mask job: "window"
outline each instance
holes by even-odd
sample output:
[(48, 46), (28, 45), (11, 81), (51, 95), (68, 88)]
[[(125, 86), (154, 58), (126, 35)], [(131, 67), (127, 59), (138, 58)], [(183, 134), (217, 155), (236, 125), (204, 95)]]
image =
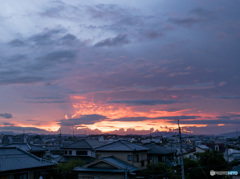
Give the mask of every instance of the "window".
[(139, 155), (137, 154), (135, 155), (134, 156), (134, 162), (139, 162)]
[(76, 155), (85, 155), (85, 156), (89, 153), (86, 151), (76, 151)]
[(65, 155), (69, 154), (68, 153), (67, 149), (66, 151), (65, 149)]
[(69, 151), (69, 155), (72, 155), (72, 151), (70, 149)]
[(128, 155), (128, 157), (127, 155), (128, 161), (132, 161), (132, 155)]
[(14, 175), (14, 179), (28, 179), (28, 173), (19, 173), (21, 174), (16, 174)]
[(144, 167), (144, 161), (142, 159), (141, 163), (141, 167)]
[(97, 154), (96, 158), (99, 160), (100, 158), (101, 160), (101, 154)]

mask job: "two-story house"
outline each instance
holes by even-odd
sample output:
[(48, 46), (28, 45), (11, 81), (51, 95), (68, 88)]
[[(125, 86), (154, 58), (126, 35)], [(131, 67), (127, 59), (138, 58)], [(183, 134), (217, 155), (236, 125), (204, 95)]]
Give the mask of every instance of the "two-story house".
[(127, 141), (118, 141), (99, 147), (95, 148), (96, 154), (96, 158), (99, 159), (106, 157), (113, 156), (126, 162), (132, 165), (141, 169), (146, 168), (147, 162), (147, 152), (149, 149), (143, 146), (138, 145)]
[(81, 140), (66, 146), (62, 147), (63, 153), (63, 157), (58, 161), (61, 162), (66, 162), (72, 159), (79, 159), (83, 160), (87, 162), (89, 162), (96, 157), (95, 152), (93, 149), (101, 146), (106, 144), (97, 140), (83, 139)]
[(147, 143), (149, 144), (144, 144), (144, 147), (146, 147), (150, 149), (147, 153), (148, 155), (148, 160), (149, 160), (153, 163), (157, 163), (162, 162), (166, 163), (168, 165), (172, 165), (170, 164), (174, 161), (174, 157), (176, 153), (176, 150), (172, 150), (162, 146), (158, 145), (154, 143)]

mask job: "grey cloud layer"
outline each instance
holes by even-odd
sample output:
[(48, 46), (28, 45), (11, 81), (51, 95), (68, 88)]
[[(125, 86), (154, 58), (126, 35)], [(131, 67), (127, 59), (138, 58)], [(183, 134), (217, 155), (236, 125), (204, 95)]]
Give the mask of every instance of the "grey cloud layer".
[(106, 117), (101, 115), (94, 114), (92, 115), (85, 115), (79, 118), (63, 119), (59, 121), (59, 124), (62, 126), (72, 126), (79, 125), (81, 126), (83, 124), (93, 124), (97, 122), (99, 122), (105, 119), (107, 119)]
[(174, 121), (180, 119), (191, 119), (202, 118), (199, 116), (187, 116), (184, 115), (180, 116), (170, 116), (158, 117), (154, 118), (144, 117), (136, 117), (124, 118), (114, 119), (110, 121), (138, 121), (153, 120), (160, 120), (158, 119), (167, 120), (173, 120), (174, 123), (175, 123)]
[[(9, 15), (0, 14), (1, 19), (5, 19), (0, 28), (1, 35), (7, 28), (11, 33), (0, 44), (0, 85), (7, 86), (13, 90), (12, 94), (0, 94), (10, 96), (16, 94), (20, 99), (23, 95), (26, 103), (41, 103), (61, 106), (61, 110), (69, 104), (68, 95), (96, 93), (95, 97), (109, 103), (140, 107), (145, 106), (154, 108), (158, 105), (169, 106), (173, 109), (183, 110), (192, 108), (196, 111), (210, 111), (215, 114), (217, 110), (227, 112), (225, 108), (232, 109), (237, 112), (236, 106), (239, 106), (240, 87), (239, 18), (238, 8), (239, 2), (221, 1), (202, 2), (190, 1), (184, 5), (174, 0), (164, 2), (167, 6), (163, 6), (163, 1), (154, 1), (155, 8), (150, 3), (146, 4), (142, 2), (134, 1), (125, 4), (125, 1), (99, 4), (97, 3), (81, 4), (73, 2), (51, 1), (35, 9), (26, 7), (27, 11), (17, 16), (13, 14)], [(65, 125), (93, 124), (106, 118), (97, 116), (85, 117), (85, 118), (62, 120), (58, 123)], [(118, 119), (124, 121), (147, 121), (147, 117)], [(59, 98), (37, 98), (37, 97), (52, 94), (61, 94)], [(11, 100), (5, 102), (9, 104), (22, 104), (22, 101)], [(227, 107), (221, 106), (220, 99), (227, 103)], [(216, 105), (212, 105), (212, 100), (217, 100)], [(199, 96), (205, 99), (204, 103), (200, 100)], [(187, 114), (181, 119), (192, 119), (196, 118), (186, 118)], [(169, 110), (163, 107), (157, 110)], [(8, 13), (3, 9), (0, 13)], [(15, 20), (19, 17), (19, 23)], [(27, 108), (23, 112), (28, 113)], [(30, 100), (29, 96), (34, 96)]]
[(12, 114), (8, 113), (0, 113), (0, 119), (1, 117), (7, 119), (13, 118)]
[(165, 105), (170, 104), (179, 103), (178, 101), (174, 100), (162, 100), (146, 99), (140, 99), (138, 100), (122, 100), (108, 101), (108, 103), (121, 103), (129, 105), (158, 105), (160, 104)]

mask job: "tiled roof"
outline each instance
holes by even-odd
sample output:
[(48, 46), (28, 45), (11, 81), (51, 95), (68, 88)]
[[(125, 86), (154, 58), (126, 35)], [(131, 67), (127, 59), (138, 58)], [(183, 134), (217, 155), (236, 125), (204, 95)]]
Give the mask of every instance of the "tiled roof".
[[(125, 172), (126, 169), (131, 172), (133, 172), (139, 170), (138, 168), (132, 165), (117, 158), (112, 156), (108, 157), (105, 157), (100, 160), (93, 162), (82, 167), (78, 167), (74, 168), (74, 171), (88, 171), (105, 172)], [(96, 165), (98, 163), (102, 163), (100, 162), (104, 162), (110, 165), (109, 168), (103, 168), (101, 167), (97, 168)]]
[(149, 150), (148, 148), (132, 143), (131, 143), (127, 141), (118, 141), (108, 144), (105, 145), (100, 147), (95, 148), (96, 151), (145, 151)]
[(195, 146), (203, 150), (209, 150), (209, 147), (205, 145), (199, 145)]
[(119, 159), (115, 157), (111, 156), (112, 157), (106, 157), (101, 160), (106, 161), (109, 163), (113, 164), (119, 168), (119, 169), (123, 169), (125, 170), (126, 168), (131, 171), (138, 170), (138, 168), (130, 164)]
[(14, 143), (10, 144), (3, 147), (16, 147), (25, 151), (34, 152), (41, 152), (39, 151), (43, 152), (47, 150), (45, 149), (31, 144), (25, 143)]
[(93, 148), (101, 146), (105, 144), (106, 143), (101, 142), (97, 140), (96, 140), (83, 139), (79, 141), (71, 144), (64, 147), (62, 148), (69, 149), (93, 149)]
[(173, 150), (167, 149), (169, 148), (162, 147), (158, 145), (151, 143), (143, 145), (151, 150), (148, 151), (149, 154), (153, 154), (166, 155), (175, 153), (175, 151)]
[(43, 167), (55, 165), (53, 162), (47, 161), (37, 157), (36, 156), (18, 148), (10, 147), (12, 148), (3, 147), (5, 148), (0, 148), (0, 172), (2, 172), (14, 170), (18, 170), (34, 168), (39, 167)]

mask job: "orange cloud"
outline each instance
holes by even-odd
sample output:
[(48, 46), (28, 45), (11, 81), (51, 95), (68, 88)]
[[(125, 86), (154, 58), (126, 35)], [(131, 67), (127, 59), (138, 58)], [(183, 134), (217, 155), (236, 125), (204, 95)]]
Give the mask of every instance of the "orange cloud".
[[(163, 110), (168, 105), (138, 106), (127, 106), (126, 104), (118, 103), (112, 103), (102, 102), (105, 100), (98, 100), (94, 97), (94, 93), (82, 95), (75, 96), (71, 96), (72, 105), (74, 109), (74, 114), (71, 115), (71, 117), (67, 115), (65, 116), (66, 120), (70, 118), (80, 118), (81, 116), (88, 115), (98, 114), (106, 117), (107, 119), (97, 122), (93, 124), (84, 124), (78, 127), (81, 128), (88, 128), (92, 130), (98, 129), (104, 132), (108, 132), (122, 128), (124, 129), (133, 128), (137, 130), (150, 130), (152, 127), (156, 130), (167, 131), (171, 128), (178, 128), (176, 120), (176, 124), (168, 122), (168, 121), (163, 119), (155, 120), (150, 119), (142, 121), (111, 121), (114, 119), (136, 117), (155, 118), (159, 117), (172, 116), (181, 116), (186, 114), (187, 111), (189, 116), (190, 114), (188, 111), (191, 109), (186, 109), (179, 111), (167, 112), (169, 111)], [(168, 126), (168, 129), (162, 128), (160, 126)], [(206, 114), (200, 114), (203, 116), (209, 116)], [(191, 125), (183, 125), (186, 126), (193, 126)], [(190, 115), (195, 115), (194, 113)]]

